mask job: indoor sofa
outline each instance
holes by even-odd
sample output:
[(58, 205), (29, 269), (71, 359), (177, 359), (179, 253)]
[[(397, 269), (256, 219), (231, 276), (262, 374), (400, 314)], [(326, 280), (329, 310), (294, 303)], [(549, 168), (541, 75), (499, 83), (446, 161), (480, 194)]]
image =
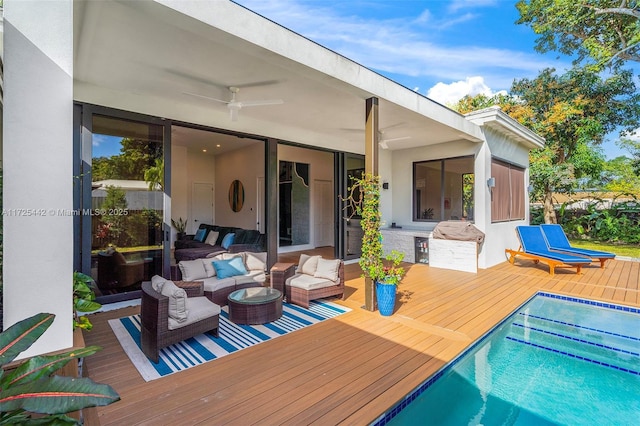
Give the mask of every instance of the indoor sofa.
[(227, 227), (215, 225), (201, 224), (200, 225), (195, 235), (189, 235), (182, 239), (175, 241), (174, 246), (175, 248), (174, 255), (176, 262), (204, 258), (208, 255), (216, 254), (224, 252), (229, 252), (236, 253), (245, 251), (260, 252), (265, 250), (265, 236), (256, 230), (249, 230), (233, 227)]
[(266, 278), (267, 252), (241, 252), (239, 253), (222, 253), (206, 258), (180, 261), (176, 267), (172, 268), (172, 280), (202, 281), (204, 286), (204, 294), (211, 301), (222, 306), (227, 305), (227, 298), (230, 293), (239, 289), (264, 286)]

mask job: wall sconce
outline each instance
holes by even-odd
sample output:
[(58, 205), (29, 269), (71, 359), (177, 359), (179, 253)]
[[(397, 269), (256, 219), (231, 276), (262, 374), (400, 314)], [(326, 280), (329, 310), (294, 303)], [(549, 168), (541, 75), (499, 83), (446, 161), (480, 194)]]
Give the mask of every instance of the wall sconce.
[(529, 193), (533, 193), (534, 191), (534, 187), (531, 183), (528, 187), (528, 191)]
[(389, 183), (387, 182), (383, 182), (382, 187), (382, 188), (386, 190), (389, 189)]
[(487, 181), (487, 185), (490, 190), (493, 190), (491, 189), (495, 188), (495, 179), (494, 177), (490, 177)]

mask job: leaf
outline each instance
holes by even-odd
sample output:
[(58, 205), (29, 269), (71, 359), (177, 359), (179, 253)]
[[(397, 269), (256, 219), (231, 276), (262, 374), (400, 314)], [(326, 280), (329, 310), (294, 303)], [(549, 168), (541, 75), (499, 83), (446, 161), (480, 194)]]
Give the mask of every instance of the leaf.
[(111, 386), (97, 383), (87, 378), (76, 378), (55, 376), (50, 378), (42, 378), (38, 380), (6, 389), (0, 390), (0, 411), (7, 411), (22, 409), (35, 413), (50, 414), (62, 414), (88, 407), (108, 405), (120, 399), (118, 395)]
[(100, 309), (102, 305), (99, 303), (95, 302), (91, 300), (83, 299), (77, 299), (75, 302), (75, 307), (76, 311), (81, 312), (91, 312)]
[(94, 354), (102, 348), (95, 346), (88, 346), (56, 355), (38, 356), (31, 358), (12, 371), (1, 380), (0, 384), (3, 389), (8, 387), (26, 383), (45, 377), (49, 376), (65, 365), (71, 360), (88, 356)]
[(11, 326), (0, 334), (0, 365), (4, 365), (12, 361), (22, 352), (30, 347), (48, 328), (54, 320), (55, 315), (48, 313), (40, 313), (19, 322)]

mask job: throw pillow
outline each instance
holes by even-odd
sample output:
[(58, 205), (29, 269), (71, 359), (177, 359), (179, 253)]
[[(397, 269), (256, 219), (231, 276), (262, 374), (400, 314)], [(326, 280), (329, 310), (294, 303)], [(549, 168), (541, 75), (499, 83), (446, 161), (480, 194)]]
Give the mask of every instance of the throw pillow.
[(162, 288), (164, 284), (167, 280), (161, 276), (158, 275), (154, 275), (151, 279), (151, 285), (154, 290), (159, 293), (161, 293)]
[(252, 252), (246, 252), (246, 258), (245, 263), (248, 270), (255, 271), (266, 271), (266, 262), (267, 252), (260, 252), (256, 253)]
[(228, 233), (223, 239), (221, 245), (224, 249), (228, 249), (230, 245), (232, 245), (234, 240), (235, 234), (233, 233)]
[(320, 258), (317, 263), (317, 269), (314, 275), (317, 278), (321, 278), (328, 279), (334, 282), (338, 280), (338, 271), (340, 263), (339, 259), (332, 260)]
[(178, 287), (171, 281), (166, 281), (163, 286), (161, 294), (169, 298), (168, 315), (178, 322), (183, 322), (187, 320), (188, 314), (186, 307), (186, 302), (187, 296), (185, 290)]
[(300, 257), (298, 265), (298, 272), (313, 276), (316, 272), (318, 261), (321, 257), (320, 255), (314, 256), (310, 256), (303, 253)]
[(206, 258), (202, 259), (199, 260), (201, 260), (205, 270), (207, 277), (212, 277), (216, 276), (216, 272), (214, 266), (213, 268), (212, 259), (210, 258)]
[(235, 276), (245, 275), (248, 273), (245, 267), (241, 257), (236, 257), (229, 260), (215, 260), (212, 262), (217, 274), (218, 278), (221, 279), (230, 277)]
[(182, 280), (189, 281), (201, 280), (207, 278), (208, 276), (202, 261), (202, 259), (194, 259), (196, 260), (184, 261), (180, 261), (178, 265), (182, 274)]
[(204, 228), (199, 228), (195, 235), (194, 235), (193, 241), (203, 242), (205, 238), (207, 230)]
[(215, 245), (219, 234), (219, 232), (215, 231), (210, 231), (206, 238), (205, 243), (211, 245)]

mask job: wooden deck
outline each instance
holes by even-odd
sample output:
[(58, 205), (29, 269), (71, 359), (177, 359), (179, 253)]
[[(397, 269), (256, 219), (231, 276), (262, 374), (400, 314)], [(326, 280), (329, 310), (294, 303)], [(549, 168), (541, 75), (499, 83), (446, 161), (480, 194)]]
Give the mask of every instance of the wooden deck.
[(360, 309), (364, 302), (364, 283), (357, 264), (346, 265), (346, 296), (340, 303), (352, 308), (351, 312), (180, 373), (150, 382), (144, 382), (121, 348), (107, 323), (108, 319), (133, 314), (138, 307), (91, 315), (94, 329), (85, 335), (86, 343), (104, 346), (102, 351), (86, 359), (85, 364), (91, 379), (112, 385), (122, 397), (120, 402), (88, 412), (85, 424), (118, 425), (200, 424), (207, 425), (232, 424), (243, 425), (368, 424), (454, 357), (539, 290), (640, 307), (640, 263), (616, 260), (608, 262), (604, 270), (594, 265), (584, 268), (580, 276), (575, 271), (559, 269), (552, 279), (546, 266), (519, 259), (514, 266), (507, 263), (474, 274), (433, 268), (423, 265), (411, 265), (399, 289), (399, 299), (393, 316), (387, 317)]

